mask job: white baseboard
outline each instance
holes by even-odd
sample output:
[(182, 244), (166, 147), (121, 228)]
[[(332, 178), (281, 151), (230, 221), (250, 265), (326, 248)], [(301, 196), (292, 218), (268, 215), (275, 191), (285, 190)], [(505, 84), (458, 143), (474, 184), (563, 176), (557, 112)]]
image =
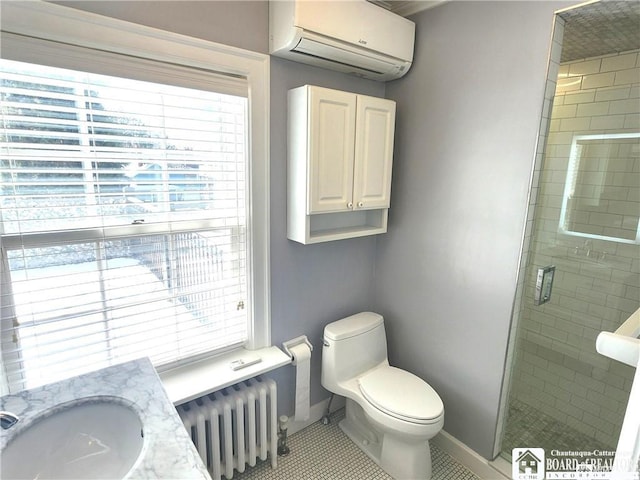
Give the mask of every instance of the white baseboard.
[[(508, 468), (495, 462), (491, 462), (486, 459), (445, 431), (443, 430), (430, 441), (452, 457), (459, 463), (463, 465), (470, 470), (482, 480), (510, 480), (510, 476), (502, 472), (509, 472)], [(289, 418), (288, 434), (290, 435), (299, 431), (322, 419), (330, 399), (326, 399), (311, 406), (309, 418), (304, 421), (295, 421), (293, 413)], [(331, 404), (331, 413), (345, 406), (345, 398), (341, 396), (335, 395)]]
[(508, 480), (511, 478), (505, 475), (494, 467), (492, 462), (486, 459), (445, 431), (443, 430), (430, 441), (452, 457), (458, 462), (470, 470), (482, 480)]
[[(289, 417), (288, 435), (295, 433), (320, 420), (325, 413), (329, 400), (330, 399), (326, 399), (315, 404), (310, 407), (310, 411), (309, 418), (304, 421), (296, 421), (294, 416), (292, 413)], [(346, 402), (344, 397), (336, 395), (331, 403), (331, 412), (333, 412), (344, 407)]]

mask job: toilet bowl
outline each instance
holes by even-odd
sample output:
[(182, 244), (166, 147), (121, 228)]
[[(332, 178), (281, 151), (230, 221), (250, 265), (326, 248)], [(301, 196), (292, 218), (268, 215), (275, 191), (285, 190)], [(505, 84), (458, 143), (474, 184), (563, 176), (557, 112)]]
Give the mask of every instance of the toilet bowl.
[(444, 418), (443, 402), (433, 388), (420, 378), (410, 372), (388, 365), (386, 337), (382, 315), (371, 312), (363, 312), (329, 324), (324, 328), (322, 363), (322, 385), (331, 392), (346, 397), (346, 417), (338, 425), (364, 452), (395, 479), (431, 479), (431, 459), (428, 441), (442, 429)]

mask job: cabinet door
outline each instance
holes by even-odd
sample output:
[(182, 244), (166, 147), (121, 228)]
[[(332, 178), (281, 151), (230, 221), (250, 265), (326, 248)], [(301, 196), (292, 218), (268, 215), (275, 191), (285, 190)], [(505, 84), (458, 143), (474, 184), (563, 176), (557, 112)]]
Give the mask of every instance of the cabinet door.
[(344, 211), (352, 209), (353, 193), (353, 161), (355, 137), (356, 94), (315, 87), (309, 87), (309, 153), (307, 214)]
[(354, 193), (353, 200), (355, 209), (389, 208), (390, 204), (391, 182), (395, 124), (395, 101), (365, 96), (357, 96), (356, 137), (354, 169)]

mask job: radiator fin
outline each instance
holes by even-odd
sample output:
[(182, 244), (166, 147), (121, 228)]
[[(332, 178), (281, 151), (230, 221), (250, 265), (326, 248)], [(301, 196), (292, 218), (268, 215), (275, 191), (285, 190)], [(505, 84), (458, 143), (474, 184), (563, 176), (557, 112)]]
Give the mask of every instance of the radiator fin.
[(214, 480), (220, 480), (222, 476), (232, 480), (234, 471), (244, 472), (246, 465), (255, 466), (258, 458), (263, 461), (269, 458), (274, 469), (277, 465), (277, 389), (274, 380), (257, 377), (178, 406), (177, 410), (202, 460)]

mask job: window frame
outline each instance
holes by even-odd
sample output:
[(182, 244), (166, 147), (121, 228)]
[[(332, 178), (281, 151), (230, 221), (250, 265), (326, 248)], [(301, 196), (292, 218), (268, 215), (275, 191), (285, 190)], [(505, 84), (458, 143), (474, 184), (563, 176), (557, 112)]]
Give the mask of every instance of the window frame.
[(249, 132), (248, 173), (250, 202), (247, 221), (250, 226), (250, 238), (248, 249), (250, 268), (249, 292), (252, 309), (250, 313), (249, 339), (244, 348), (257, 349), (271, 346), (270, 325), (269, 184), (269, 57), (266, 55), (115, 19), (45, 2), (2, 2), (2, 57), (13, 60), (56, 66), (56, 62), (43, 59), (33, 45), (42, 40), (57, 43), (63, 56), (66, 46), (86, 48), (137, 59), (157, 61), (220, 74), (244, 77), (248, 85), (248, 128)]

